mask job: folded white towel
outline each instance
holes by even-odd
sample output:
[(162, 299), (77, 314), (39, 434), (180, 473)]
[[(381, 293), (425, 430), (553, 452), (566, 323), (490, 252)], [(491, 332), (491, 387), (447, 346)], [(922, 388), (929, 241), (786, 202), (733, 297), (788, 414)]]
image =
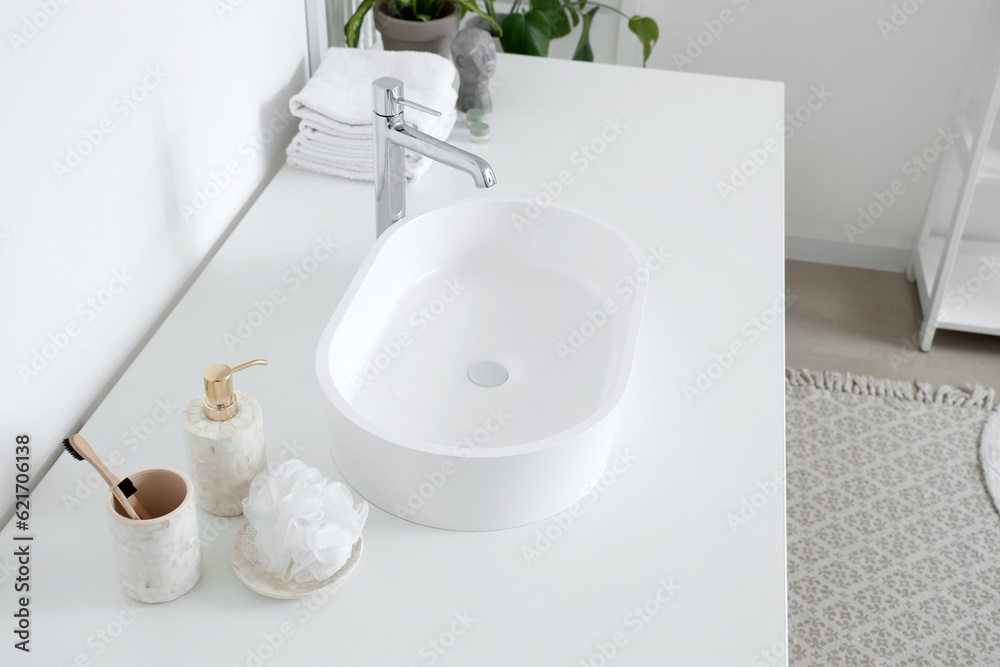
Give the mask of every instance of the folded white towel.
[[(336, 138), (353, 139), (368, 138), (372, 137), (372, 114), (368, 115), (368, 123), (364, 125), (355, 125), (347, 124), (325, 116), (308, 108), (303, 107), (297, 110), (292, 114), (302, 119), (300, 123), (317, 130), (322, 131)], [(457, 119), (457, 111), (454, 106), (442, 111), (441, 117), (417, 111), (406, 112), (406, 122), (417, 129), (438, 138), (444, 138), (449, 134)]]
[[(371, 145), (373, 134), (373, 129), (371, 123), (364, 127), (352, 126), (350, 131), (344, 131), (343, 126), (339, 127), (335, 124), (322, 120), (314, 120), (310, 118), (303, 118), (299, 124), (299, 130), (306, 138), (313, 139), (326, 143), (360, 144)], [(406, 119), (407, 124), (438, 139), (444, 140), (449, 136), (457, 120), (457, 110), (453, 108), (443, 113), (440, 117), (432, 117), (425, 119), (412, 120), (419, 112), (407, 113)]]
[[(374, 156), (368, 145), (363, 148), (344, 146), (316, 141), (304, 138), (300, 132), (293, 139), (286, 153), (303, 155), (313, 160), (335, 162), (347, 162), (374, 171)], [(404, 159), (409, 163), (423, 162), (426, 158), (410, 151), (404, 151)]]
[(318, 125), (309, 120), (304, 119), (299, 122), (299, 135), (306, 139), (314, 140), (320, 143), (333, 143), (339, 145), (372, 148), (373, 129), (369, 128), (368, 132), (363, 134), (359, 133), (350, 135), (339, 134), (330, 131), (328, 127)]
[[(438, 139), (447, 139), (457, 120), (455, 105), (457, 94), (454, 88), (455, 69), (451, 61), (431, 53), (382, 51), (340, 48), (328, 49), (322, 64), (300, 93), (291, 98), (290, 107), (291, 113), (301, 119), (299, 132), (286, 150), (289, 166), (359, 180), (374, 180), (374, 158), (371, 99), (371, 81), (383, 76), (393, 76), (404, 81), (404, 94), (411, 99), (441, 111), (440, 118), (414, 110), (407, 114), (407, 124)], [(431, 165), (428, 158), (406, 151), (406, 179), (411, 183)]]
[[(374, 181), (374, 168), (354, 163), (316, 159), (310, 155), (299, 152), (289, 152), (286, 158), (286, 164), (292, 167), (325, 175), (335, 176), (360, 181)], [(405, 170), (407, 182), (411, 183), (418, 179), (432, 165), (430, 160), (424, 159), (418, 162), (406, 161)]]
[[(351, 131), (346, 126), (365, 127), (371, 125), (372, 103), (371, 83), (376, 79), (387, 76), (397, 78), (404, 82), (404, 94), (406, 98), (444, 113), (455, 108), (457, 93), (453, 86), (457, 72), (451, 61), (433, 53), (405, 51), (385, 51), (332, 47), (326, 53), (322, 63), (303, 89), (290, 99), (290, 109), (293, 115), (322, 123), (326, 119), (347, 132)], [(408, 120), (417, 128), (426, 131), (419, 123), (434, 117), (415, 111)]]
[[(332, 144), (305, 138), (300, 131), (294, 138), (286, 150), (287, 163), (292, 166), (331, 175), (339, 175), (343, 172), (353, 179), (373, 181), (375, 169), (373, 150), (370, 143), (361, 147)], [(404, 173), (408, 182), (412, 182), (428, 169), (432, 161), (425, 157), (409, 151), (404, 151)], [(326, 169), (317, 169), (313, 167), (326, 165)]]

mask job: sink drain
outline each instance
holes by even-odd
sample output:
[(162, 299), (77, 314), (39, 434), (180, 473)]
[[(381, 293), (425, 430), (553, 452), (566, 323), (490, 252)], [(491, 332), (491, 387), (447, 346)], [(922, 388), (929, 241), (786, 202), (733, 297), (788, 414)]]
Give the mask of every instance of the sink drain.
[(501, 385), (507, 381), (509, 375), (506, 369), (501, 365), (497, 363), (489, 361), (478, 362), (470, 366), (467, 373), (469, 379), (475, 384), (482, 387), (495, 387)]

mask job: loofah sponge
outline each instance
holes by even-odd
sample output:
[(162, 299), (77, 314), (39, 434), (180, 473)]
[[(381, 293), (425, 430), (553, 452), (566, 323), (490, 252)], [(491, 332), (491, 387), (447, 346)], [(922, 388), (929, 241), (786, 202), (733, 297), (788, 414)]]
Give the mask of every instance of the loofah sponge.
[(340, 482), (331, 482), (316, 469), (294, 458), (281, 464), (268, 473), (260, 473), (253, 480), (248, 498), (243, 501), (244, 513), (249, 522), (243, 536), (242, 549), (248, 560), (285, 581), (321, 581), (331, 576), (347, 562), (355, 542), (359, 539), (368, 514), (368, 502), (355, 503), (350, 490)]

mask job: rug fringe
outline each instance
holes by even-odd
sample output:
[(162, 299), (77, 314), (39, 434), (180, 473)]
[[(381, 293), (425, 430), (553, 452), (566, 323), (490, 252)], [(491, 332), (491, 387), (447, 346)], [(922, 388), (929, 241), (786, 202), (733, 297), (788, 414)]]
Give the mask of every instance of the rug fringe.
[(948, 405), (981, 409), (987, 412), (991, 411), (994, 401), (994, 389), (976, 384), (968, 389), (955, 388), (948, 385), (943, 385), (935, 389), (929, 383), (901, 381), (847, 373), (786, 368), (785, 375), (786, 389), (790, 387), (809, 387), (837, 392), (911, 400), (926, 403)]

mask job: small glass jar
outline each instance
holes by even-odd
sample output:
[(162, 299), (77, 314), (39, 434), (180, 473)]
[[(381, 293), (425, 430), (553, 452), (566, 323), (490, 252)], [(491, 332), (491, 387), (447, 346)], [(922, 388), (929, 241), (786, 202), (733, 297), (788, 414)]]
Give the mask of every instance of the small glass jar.
[(469, 130), (471, 141), (475, 143), (485, 143), (489, 141), (490, 133), (490, 127), (487, 123), (481, 122), (471, 123)]

